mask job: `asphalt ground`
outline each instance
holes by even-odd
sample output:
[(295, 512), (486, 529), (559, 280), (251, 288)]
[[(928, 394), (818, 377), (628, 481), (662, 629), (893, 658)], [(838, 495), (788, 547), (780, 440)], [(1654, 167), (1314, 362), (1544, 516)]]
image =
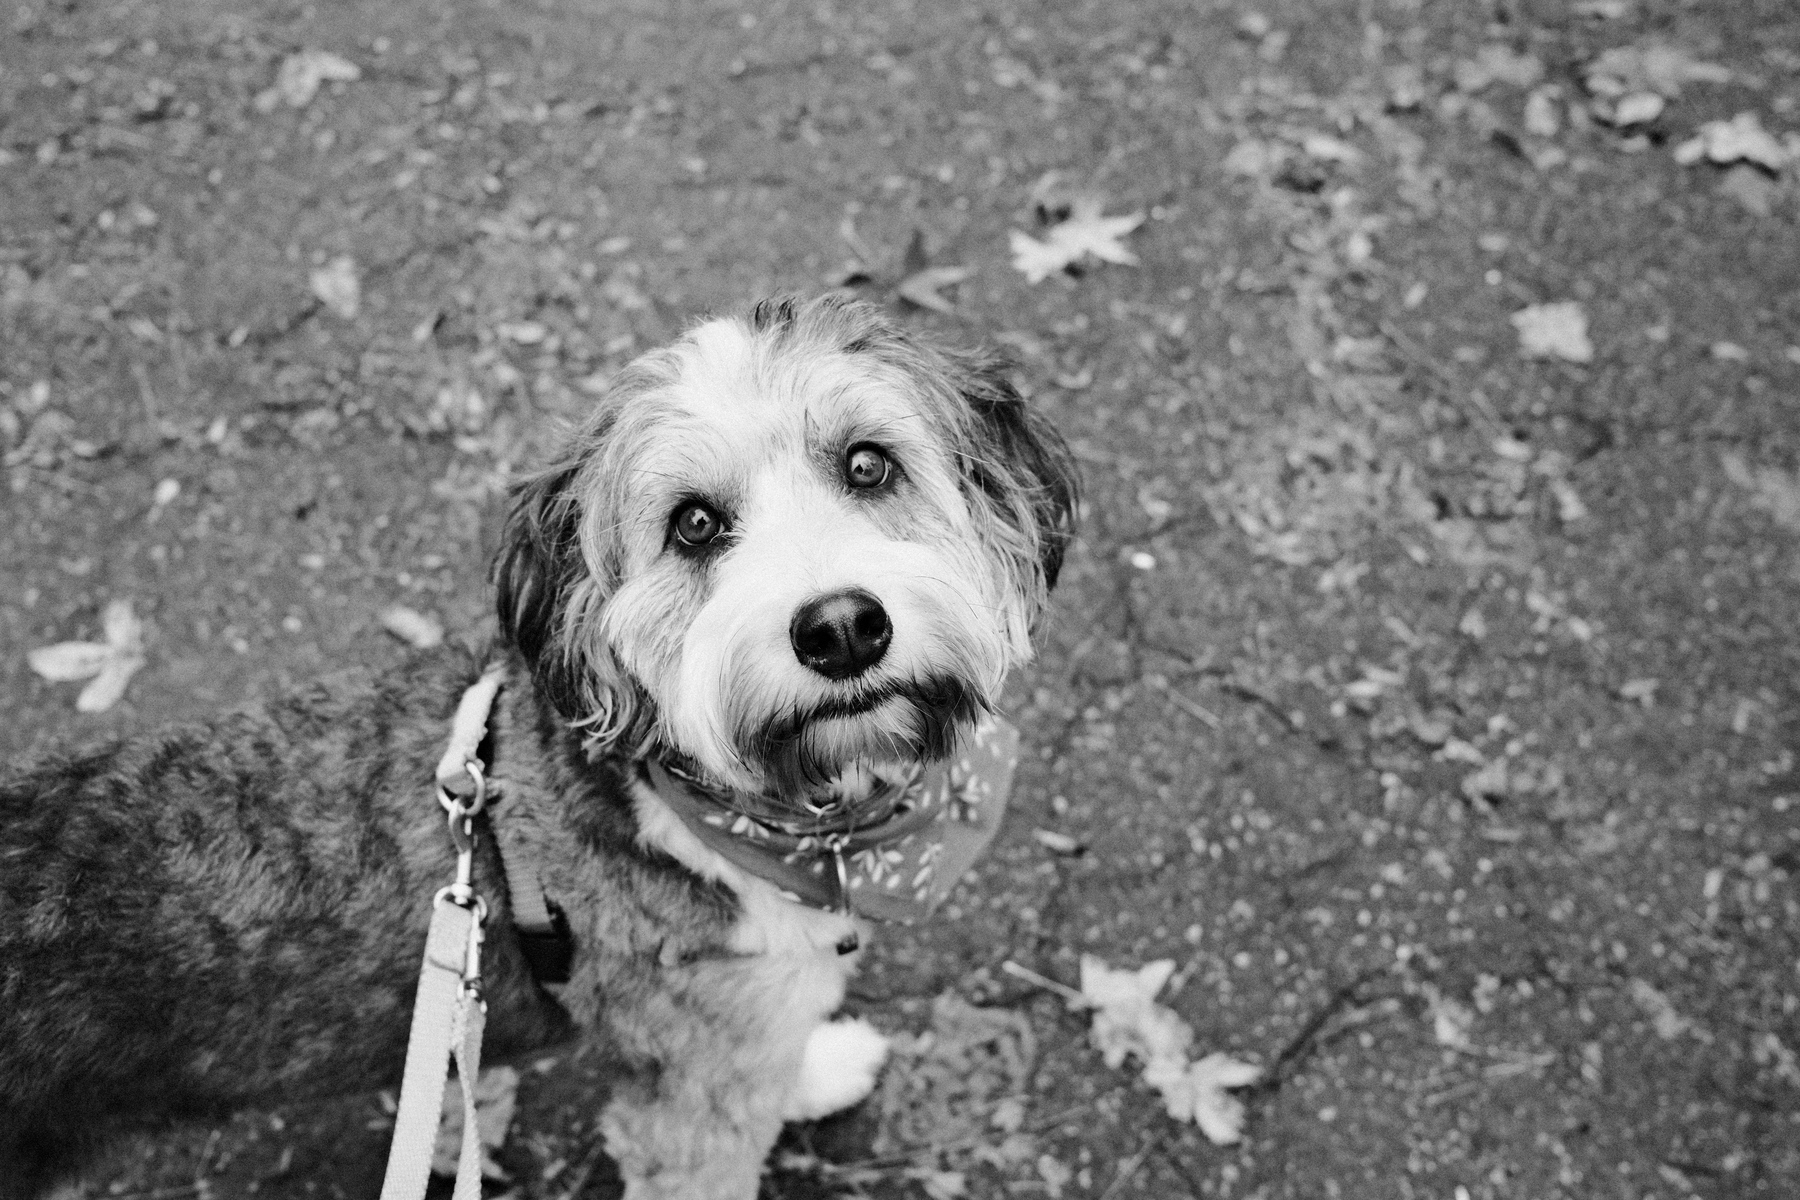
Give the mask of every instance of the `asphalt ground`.
[[(1702, 123), (1750, 111), (1774, 137), (1800, 128), (1800, 13), (1784, 2), (1130, 4), (155, 4), (13, 4), (0, 36), (0, 739), (8, 756), (252, 703), (321, 673), (401, 655), (377, 614), (399, 603), (480, 638), (490, 603), (481, 579), (504, 479), (622, 363), (709, 310), (846, 283), (930, 334), (1011, 349), (1030, 397), (1069, 435), (1086, 475), (1085, 519), (1035, 665), (1011, 691), (1029, 750), (999, 844), (935, 925), (883, 938), (851, 1003), (910, 1042), (871, 1106), (784, 1143), (767, 1195), (1026, 1196), (1721, 1198), (1800, 1195), (1800, 815), (1793, 630), (1800, 591), (1800, 142), (1785, 165), (1682, 164), (1674, 152)], [(352, 1097), (133, 1142), (86, 1187), (91, 1196), (371, 1195), (388, 1119), (378, 1097)], [(1211, 1049), (1265, 1064), (1239, 1145), (1216, 1146), (1088, 1044), (1087, 1017), (1001, 967), (1008, 960), (1069, 984), (1085, 951), (1119, 966), (1177, 960), (1165, 1000)], [(527, 1071), (504, 1161), (525, 1198), (612, 1195), (592, 1124), (603, 1083), (577, 1054)], [(147, 664), (112, 710), (88, 716), (25, 665), (29, 648), (98, 635), (102, 607), (125, 598), (146, 623)], [(1029, 282), (1009, 262), (1010, 231), (1040, 236), (1081, 195), (1145, 221), (1124, 240), (1139, 260)], [(1663, 111), (1624, 129), (1587, 69), (1608, 48), (1668, 46), (1725, 74), (1649, 78)], [(1586, 359), (1526, 357), (1514, 313), (1573, 300), (1589, 322)], [(300, 50), (331, 52), (359, 70), (295, 105), (274, 86)], [(908, 304), (895, 288), (922, 266), (966, 268), (947, 313)]]

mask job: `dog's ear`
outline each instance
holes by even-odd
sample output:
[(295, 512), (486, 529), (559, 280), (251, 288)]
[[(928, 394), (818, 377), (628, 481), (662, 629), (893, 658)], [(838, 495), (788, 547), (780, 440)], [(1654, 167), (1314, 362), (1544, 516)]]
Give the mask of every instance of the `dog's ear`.
[(982, 352), (949, 354), (955, 384), (974, 416), (971, 445), (962, 453), (962, 468), (972, 501), (984, 508), (1003, 530), (1002, 549), (1030, 560), (1023, 571), (1027, 594), (1039, 598), (1055, 585), (1073, 532), (1079, 493), (1079, 479), (1073, 457), (1059, 433), (1021, 397), (1011, 380), (1012, 363), (1000, 355)]
[(602, 429), (578, 438), (580, 450), (512, 484), (507, 515), (491, 570), (500, 631), (530, 665), (536, 685), (561, 714), (610, 746), (640, 735), (649, 717), (641, 689), (619, 665), (598, 634), (599, 616), (613, 583), (596, 575), (584, 549), (582, 535), (583, 509), (577, 486), (584, 465), (601, 439)]

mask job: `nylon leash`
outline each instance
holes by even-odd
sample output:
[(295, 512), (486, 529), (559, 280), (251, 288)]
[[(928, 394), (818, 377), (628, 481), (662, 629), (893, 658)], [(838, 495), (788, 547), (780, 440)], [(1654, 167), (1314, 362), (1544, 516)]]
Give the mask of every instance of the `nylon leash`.
[[(472, 885), (474, 819), (486, 804), (487, 784), (477, 753), (502, 672), (492, 667), (459, 701), (448, 749), (438, 768), (438, 798), (446, 812), (457, 859), (455, 880), (435, 895), (412, 1021), (392, 1144), (379, 1200), (423, 1200), (428, 1185), (450, 1059), (456, 1060), (465, 1116), (453, 1200), (481, 1200), (481, 1149), (474, 1090), (487, 1008), (481, 994), (480, 953), (487, 907)], [(452, 790), (466, 778), (474, 783), (466, 798)]]

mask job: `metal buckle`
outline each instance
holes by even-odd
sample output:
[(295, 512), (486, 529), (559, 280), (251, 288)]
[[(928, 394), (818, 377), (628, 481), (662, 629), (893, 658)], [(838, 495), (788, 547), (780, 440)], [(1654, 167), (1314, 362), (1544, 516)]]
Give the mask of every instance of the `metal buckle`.
[(487, 797), (487, 784), (484, 772), (478, 760), (470, 759), (464, 763), (465, 770), (474, 782), (473, 797), (465, 801), (440, 784), (438, 788), (439, 803), (446, 811), (450, 836), (457, 852), (456, 880), (438, 895), (449, 895), (461, 907), (478, 906), (477, 927), (485, 916), (485, 905), (475, 893), (472, 886), (473, 834), (473, 818), (485, 808)]

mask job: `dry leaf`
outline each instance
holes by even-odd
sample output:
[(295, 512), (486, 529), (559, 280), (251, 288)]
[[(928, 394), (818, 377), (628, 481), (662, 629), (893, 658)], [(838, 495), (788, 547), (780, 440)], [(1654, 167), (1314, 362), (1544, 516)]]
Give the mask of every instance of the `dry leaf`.
[(1614, 108), (1612, 124), (1621, 127), (1647, 123), (1654, 120), (1663, 112), (1666, 102), (1662, 96), (1653, 92), (1634, 92), (1623, 96)]
[(285, 59), (279, 68), (275, 85), (255, 97), (254, 106), (263, 113), (271, 112), (283, 102), (294, 108), (301, 108), (310, 103), (324, 82), (353, 82), (361, 78), (360, 67), (344, 58), (329, 52), (309, 49), (299, 51)]
[(354, 320), (360, 309), (360, 280), (354, 259), (347, 255), (339, 255), (321, 267), (312, 271), (309, 278), (310, 288), (314, 296), (335, 314), (345, 320)]
[(1230, 1145), (1240, 1140), (1245, 1111), (1242, 1103), (1229, 1094), (1229, 1090), (1254, 1084), (1262, 1075), (1261, 1066), (1240, 1061), (1216, 1051), (1189, 1065), (1179, 1080), (1161, 1088), (1169, 1114), (1177, 1120), (1193, 1120), (1208, 1139), (1217, 1145)]
[(109, 602), (102, 615), (104, 643), (67, 642), (30, 651), (27, 656), (28, 666), (41, 677), (54, 683), (93, 678), (76, 699), (76, 710), (86, 713), (102, 712), (112, 707), (123, 695), (132, 677), (144, 664), (141, 622), (133, 614), (130, 602), (122, 599)]
[(1081, 993), (1095, 1009), (1091, 1037), (1107, 1066), (1117, 1069), (1128, 1055), (1134, 1055), (1147, 1065), (1175, 1057), (1185, 1066), (1185, 1051), (1192, 1038), (1191, 1030), (1175, 1012), (1153, 1001), (1175, 970), (1175, 960), (1157, 960), (1135, 971), (1111, 969), (1097, 956), (1083, 955), (1080, 966)]
[(1727, 121), (1715, 120), (1702, 125), (1695, 136), (1677, 147), (1674, 152), (1677, 163), (1692, 165), (1704, 159), (1720, 164), (1749, 162), (1778, 173), (1795, 157), (1791, 149), (1762, 128), (1758, 115), (1753, 111), (1744, 111)]
[(1721, 66), (1696, 60), (1682, 50), (1666, 45), (1653, 43), (1639, 46), (1616, 47), (1605, 51), (1589, 64), (1585, 74), (1586, 85), (1593, 94), (1614, 99), (1633, 92), (1651, 92), (1668, 99), (1678, 98), (1683, 84), (1692, 82), (1727, 83), (1733, 78), (1731, 71)]
[(1577, 301), (1554, 303), (1530, 306), (1516, 313), (1510, 318), (1519, 335), (1521, 351), (1529, 358), (1555, 358), (1578, 363), (1591, 362), (1595, 351), (1587, 333), (1588, 321), (1585, 311)]
[(903, 299), (921, 307), (944, 313), (954, 313), (953, 304), (938, 293), (940, 289), (958, 284), (971, 276), (973, 272), (968, 267), (927, 267), (908, 276), (897, 285), (896, 291)]
[(1560, 129), (1561, 119), (1558, 105), (1551, 89), (1541, 88), (1532, 92), (1527, 100), (1524, 111), (1524, 121), (1527, 132), (1538, 137), (1547, 138), (1555, 136)]
[(1674, 1040), (1691, 1027), (1691, 1022), (1680, 1013), (1663, 993), (1643, 979), (1634, 978), (1629, 981), (1628, 990), (1632, 999), (1646, 1015), (1650, 1017), (1657, 1036), (1663, 1040)]
[(1064, 855), (1079, 855), (1084, 849), (1083, 844), (1076, 839), (1060, 832), (1043, 829), (1033, 829), (1033, 837), (1038, 843), (1054, 853)]
[(1087, 255), (1115, 264), (1136, 265), (1139, 259), (1119, 240), (1142, 224), (1145, 215), (1141, 212), (1119, 217), (1102, 216), (1102, 202), (1091, 197), (1074, 200), (1069, 218), (1048, 230), (1043, 242), (1015, 229), (1009, 234), (1014, 266), (1033, 284), (1074, 265)]
[(444, 637), (444, 629), (441, 623), (433, 618), (405, 606), (392, 606), (381, 612), (378, 618), (384, 629), (401, 640), (418, 649), (432, 649), (442, 644)]
[(1751, 493), (1752, 504), (1768, 513), (1775, 522), (1790, 530), (1800, 531), (1800, 478), (1773, 466), (1753, 467), (1739, 454), (1728, 451), (1721, 454), (1721, 463), (1728, 478), (1735, 484)]

